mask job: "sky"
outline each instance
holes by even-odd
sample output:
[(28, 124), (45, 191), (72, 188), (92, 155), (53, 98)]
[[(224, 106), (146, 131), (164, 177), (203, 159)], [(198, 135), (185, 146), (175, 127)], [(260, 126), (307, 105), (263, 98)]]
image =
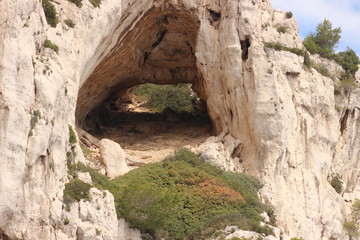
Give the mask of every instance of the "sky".
[(270, 0), (274, 8), (283, 11), (291, 11), (298, 23), (300, 36), (304, 39), (310, 32), (314, 32), (316, 30), (316, 26), (326, 18), (332, 22), (333, 28), (340, 27), (342, 30), (340, 42), (338, 49), (338, 51), (342, 51), (349, 47), (352, 49), (360, 56), (360, 0)]

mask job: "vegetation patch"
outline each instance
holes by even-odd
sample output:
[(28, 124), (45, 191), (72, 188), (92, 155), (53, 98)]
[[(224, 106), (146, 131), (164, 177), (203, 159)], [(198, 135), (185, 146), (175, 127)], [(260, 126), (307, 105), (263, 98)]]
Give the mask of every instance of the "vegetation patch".
[(284, 26), (279, 26), (278, 28), (277, 26), (277, 30), (279, 33), (283, 33), (283, 34), (288, 32), (288, 27)]
[(73, 20), (69, 19), (65, 19), (67, 20), (64, 20), (64, 22), (68, 27), (73, 28), (75, 27), (75, 22), (74, 24)]
[(345, 231), (350, 238), (351, 240), (353, 237), (357, 237), (360, 236), (359, 226), (360, 216), (360, 201), (359, 199), (355, 199), (355, 200), (351, 207), (351, 220), (343, 224), (343, 227)]
[(150, 108), (149, 109), (154, 112), (162, 112), (165, 108), (170, 108), (178, 113), (188, 113), (193, 111), (192, 101), (195, 97), (191, 89), (189, 84), (166, 85), (144, 84), (138, 87), (135, 91), (135, 94), (140, 101), (144, 101), (147, 103), (143, 106)]
[(68, 225), (70, 222), (68, 218), (65, 218), (63, 222), (64, 225)]
[(357, 72), (360, 61), (358, 57), (354, 51), (348, 47), (346, 51), (343, 51), (335, 54), (335, 50), (338, 44), (341, 37), (341, 28), (333, 28), (332, 24), (329, 20), (325, 19), (323, 22), (317, 25), (316, 32), (311, 34), (304, 39), (303, 43), (306, 48), (310, 53), (314, 54), (318, 54), (322, 57), (332, 60), (336, 61), (343, 68), (345, 73), (340, 77), (340, 80), (351, 79), (354, 83), (355, 77), (355, 73)]
[(321, 65), (323, 64), (318, 64), (312, 63), (311, 66), (322, 75), (326, 77), (334, 78), (333, 77), (332, 75), (331, 75), (326, 67), (327, 66)]
[(85, 157), (89, 156), (91, 154), (91, 150), (87, 147), (81, 143), (80, 142), (80, 146), (83, 153)]
[(69, 140), (70, 144), (75, 144), (77, 141), (76, 135), (74, 130), (73, 129), (71, 125), (68, 125), (69, 133)]
[(82, 5), (82, 0), (67, 0), (73, 3), (78, 7), (81, 7)]
[(295, 54), (299, 56), (303, 56), (305, 55), (305, 51), (301, 49), (297, 48), (290, 48), (285, 46), (278, 42), (265, 42), (264, 45), (265, 48), (271, 48), (277, 51), (287, 51)]
[(44, 12), (46, 19), (47, 22), (50, 26), (55, 28), (58, 22), (57, 14), (56, 10), (54, 6), (50, 1), (51, 0), (42, 0), (42, 6), (44, 10)]
[(101, 0), (89, 0), (89, 1), (94, 7), (98, 7), (99, 9), (101, 2)]
[(271, 212), (271, 209), (262, 204), (258, 199), (257, 192), (262, 186), (258, 180), (245, 174), (228, 172), (223, 171), (216, 167), (201, 162), (198, 156), (186, 149), (180, 149), (175, 155), (167, 158), (162, 162), (150, 164), (134, 170), (114, 180), (110, 180), (88, 167), (81, 164), (77, 166), (80, 171), (89, 171), (95, 186), (104, 189), (108, 189), (115, 197), (116, 208), (118, 216), (126, 219), (132, 226), (150, 235), (156, 239), (171, 239), (175, 240), (190, 239), (200, 239), (211, 236), (216, 230), (221, 229), (228, 225), (234, 225), (246, 230), (251, 230), (266, 234), (273, 234), (272, 229), (268, 227), (261, 227), (259, 223), (262, 219), (260, 215), (263, 211)]
[(90, 200), (90, 195), (89, 191), (91, 187), (91, 185), (84, 182), (76, 178), (75, 178), (65, 185), (64, 196), (64, 202), (68, 204), (69, 203), (79, 201), (82, 199), (86, 200)]
[(342, 182), (340, 176), (337, 174), (333, 176), (330, 182), (330, 185), (334, 188), (336, 192), (340, 194), (342, 191)]
[(45, 48), (49, 48), (56, 52), (58, 55), (59, 49), (59, 47), (55, 44), (53, 44), (50, 40), (46, 39), (43, 44), (43, 45)]
[(289, 19), (293, 17), (293, 13), (290, 11), (288, 12), (286, 12), (286, 18)]

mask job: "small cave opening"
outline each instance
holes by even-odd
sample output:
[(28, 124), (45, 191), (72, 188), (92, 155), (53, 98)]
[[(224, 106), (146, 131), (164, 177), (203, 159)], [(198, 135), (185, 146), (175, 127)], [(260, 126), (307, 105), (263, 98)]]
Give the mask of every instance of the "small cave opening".
[(242, 53), (242, 57), (243, 61), (246, 61), (248, 58), (249, 48), (251, 45), (250, 41), (250, 37), (249, 36), (245, 36), (245, 40), (241, 40), (240, 42), (241, 44)]
[[(159, 161), (163, 159), (177, 149), (183, 147), (196, 148), (214, 133), (218, 131), (209, 116), (206, 103), (205, 82), (197, 67), (195, 52), (198, 31), (200, 22), (191, 12), (173, 9), (153, 8), (142, 17), (131, 30), (120, 36), (117, 45), (112, 47), (111, 51), (98, 62), (90, 74), (83, 74), (88, 76), (79, 89), (76, 110), (76, 121), (78, 134), (82, 142), (88, 147), (92, 146), (99, 139), (107, 138), (120, 144), (127, 156), (132, 157), (145, 163)], [(159, 106), (153, 102), (167, 103)]]

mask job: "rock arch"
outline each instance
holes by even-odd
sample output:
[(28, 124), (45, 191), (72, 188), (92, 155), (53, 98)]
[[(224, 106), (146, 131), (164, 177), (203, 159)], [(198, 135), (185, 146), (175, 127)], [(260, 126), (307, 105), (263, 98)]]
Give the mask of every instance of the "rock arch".
[(141, 18), (129, 32), (123, 36), (120, 36), (118, 42), (102, 60), (98, 62), (96, 67), (80, 88), (77, 102), (76, 117), (78, 125), (83, 125), (87, 114), (111, 96), (117, 96), (134, 86), (144, 83), (169, 84), (184, 83), (189, 83), (193, 85), (193, 89), (205, 100), (206, 96), (203, 89), (203, 79), (201, 73), (197, 70), (195, 51), (200, 22), (190, 11), (180, 10), (172, 8), (163, 9), (159, 8), (155, 8), (150, 10), (145, 14)]

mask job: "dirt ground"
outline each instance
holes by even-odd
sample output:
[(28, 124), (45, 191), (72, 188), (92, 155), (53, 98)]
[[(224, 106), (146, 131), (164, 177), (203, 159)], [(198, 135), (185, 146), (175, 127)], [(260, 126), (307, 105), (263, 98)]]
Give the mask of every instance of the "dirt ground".
[(163, 113), (149, 113), (145, 108), (141, 108), (128, 112), (119, 112), (120, 124), (119, 122), (115, 125), (105, 126), (101, 134), (96, 135), (97, 139), (107, 138), (119, 143), (126, 153), (128, 158), (147, 163), (161, 161), (167, 156), (171, 154), (176, 150), (182, 147), (194, 148), (198, 146), (211, 136), (212, 130), (212, 124), (208, 117), (203, 115), (192, 115), (178, 116), (172, 119), (168, 119)]

